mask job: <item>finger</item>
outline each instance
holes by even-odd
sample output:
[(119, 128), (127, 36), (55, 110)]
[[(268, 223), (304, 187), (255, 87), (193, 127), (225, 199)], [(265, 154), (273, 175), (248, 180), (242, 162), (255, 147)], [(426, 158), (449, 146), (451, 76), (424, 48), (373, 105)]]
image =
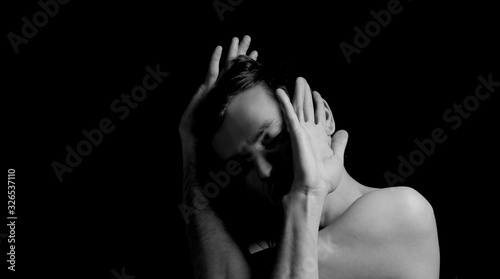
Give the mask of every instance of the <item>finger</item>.
[(306, 80), (304, 78), (304, 117), (306, 122), (309, 121), (314, 121), (314, 109), (311, 91), (310, 87)]
[(334, 152), (334, 154), (338, 155), (341, 159), (343, 165), (344, 158), (344, 154), (346, 147), (348, 139), (348, 135), (347, 131), (343, 130), (338, 130), (332, 137), (332, 143), (331, 147)]
[(297, 115), (299, 121), (303, 121), (304, 119), (303, 109), (304, 99), (304, 80), (301, 76), (296, 79), (295, 90), (294, 98), (293, 102), (293, 106)]
[(246, 53), (249, 47), (251, 40), (250, 36), (246, 35), (242, 38), (242, 40), (239, 45), (238, 51), (238, 55), (246, 55)]
[(255, 50), (251, 52), (249, 56), (250, 58), (256, 61), (258, 56), (258, 52)]
[(233, 37), (228, 53), (228, 55), (226, 63), (228, 63), (233, 60), (237, 56), (238, 52), (239, 39), (237, 37)]
[(324, 125), (325, 123), (326, 116), (325, 111), (325, 107), (323, 99), (320, 94), (319, 92), (315, 91), (314, 90), (313, 95), (315, 107), (315, 123)]
[(214, 51), (211, 58), (207, 75), (205, 81), (205, 85), (207, 88), (211, 88), (215, 82), (218, 76), (219, 72), (219, 65), (222, 52), (222, 48), (221, 46), (217, 46)]
[(285, 91), (281, 89), (277, 89), (276, 94), (283, 112), (284, 117), (289, 131), (291, 133), (297, 129), (299, 124), (297, 116), (288, 96), (285, 92)]

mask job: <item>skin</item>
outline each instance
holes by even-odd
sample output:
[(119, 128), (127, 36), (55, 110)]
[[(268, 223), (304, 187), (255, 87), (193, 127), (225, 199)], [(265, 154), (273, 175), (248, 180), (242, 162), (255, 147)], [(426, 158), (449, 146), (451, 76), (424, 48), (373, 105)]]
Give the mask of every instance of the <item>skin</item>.
[[(363, 185), (353, 179), (343, 167), (340, 182), (335, 190), (327, 195), (321, 213), (319, 228), (320, 257), (319, 261), (320, 279), (322, 274), (338, 274), (338, 278), (376, 278), (378, 273), (381, 277), (392, 274), (404, 279), (407, 273), (409, 278), (437, 278), (439, 273), (439, 254), (436, 227), (432, 207), (419, 193), (408, 187), (396, 187), (384, 189), (377, 189)], [(254, 189), (263, 189), (261, 179), (270, 178), (274, 164), (284, 164), (284, 162), (270, 162), (265, 159), (268, 154), (264, 143), (265, 139), (270, 141), (281, 132), (283, 117), (279, 102), (275, 96), (264, 85), (258, 85), (243, 92), (235, 98), (228, 107), (224, 122), (212, 142), (215, 149), (220, 156), (225, 159), (238, 152), (238, 147), (244, 145), (252, 152), (254, 167), (245, 186)], [(329, 148), (332, 142), (331, 135), (335, 129), (331, 110), (326, 106), (324, 116), (326, 124), (323, 140)], [(246, 142), (257, 134), (264, 123), (272, 123), (256, 141), (249, 146)], [(401, 270), (400, 266), (415, 265), (415, 261), (421, 265), (410, 270)], [(262, 200), (270, 200), (265, 190), (260, 190)], [(370, 270), (363, 271), (356, 267), (370, 265)], [(299, 78), (296, 85), (306, 84), (305, 79)]]
[[(264, 84), (260, 84), (243, 92), (232, 100), (228, 108), (222, 125), (212, 141), (212, 145), (221, 158), (226, 159), (238, 153), (242, 148), (253, 155), (253, 168), (247, 175), (244, 186), (260, 193), (261, 200), (274, 203), (281, 202), (285, 213), (284, 231), (274, 273), (275, 278), (439, 278), (439, 248), (436, 225), (432, 207), (418, 192), (408, 187), (397, 187), (378, 189), (363, 185), (350, 176), (343, 165), (343, 156), (348, 137), (346, 131), (336, 131), (332, 111), (318, 92), (312, 92), (305, 79), (297, 78), (294, 100), (289, 100), (284, 91), (270, 92)], [(238, 274), (245, 274), (249, 272), (243, 256), (236, 245), (226, 238), (220, 224), (210, 211), (201, 211), (198, 222), (203, 224), (203, 230), (211, 229), (211, 238), (197, 244), (204, 247), (215, 241), (228, 243), (224, 253), (232, 253), (231, 260), (214, 260), (220, 253), (213, 252), (204, 259), (211, 278), (231, 278)], [(268, 148), (268, 143), (280, 134), (286, 128), (292, 147), (294, 180), (289, 192), (277, 200), (267, 188), (280, 187), (279, 178), (273, 177), (273, 170), (286, 163), (287, 157), (271, 155), (281, 152), (285, 145), (278, 144)], [(184, 134), (180, 126), (185, 163), (191, 158), (190, 145), (197, 141)], [(242, 40), (243, 47), (234, 47), (234, 39), (231, 47), (244, 55), (248, 49), (249, 41)], [(268, 124), (263, 132), (259, 133), (264, 124)], [(208, 218), (214, 219), (209, 227)], [(215, 246), (205, 250), (216, 250)], [(213, 266), (220, 267), (217, 271)]]
[[(245, 187), (248, 187), (259, 193), (262, 200), (257, 202), (269, 201), (274, 202), (264, 187), (277, 187), (274, 185), (263, 182), (272, 177), (273, 166), (284, 165), (287, 158), (272, 162), (267, 159), (271, 153), (279, 153), (281, 146), (270, 148), (266, 148), (266, 141), (271, 142), (285, 128), (283, 124), (284, 120), (279, 102), (274, 93), (269, 91), (263, 83), (242, 92), (232, 100), (228, 107), (222, 125), (211, 142), (214, 149), (222, 159), (226, 160), (237, 154), (242, 148), (253, 156), (253, 167), (247, 175)], [(337, 190), (329, 195), (322, 216), (321, 227), (325, 227), (331, 223), (351, 205), (358, 197), (376, 189), (359, 184), (346, 173), (344, 168), (343, 179)], [(324, 115), (326, 126), (323, 140), (329, 149), (332, 142), (331, 136), (335, 129), (335, 125), (330, 108), (326, 106)], [(306, 83), (304, 78), (298, 78), (296, 87)], [(260, 134), (259, 130), (268, 123), (273, 123)], [(261, 134), (255, 142), (249, 143), (255, 136)]]

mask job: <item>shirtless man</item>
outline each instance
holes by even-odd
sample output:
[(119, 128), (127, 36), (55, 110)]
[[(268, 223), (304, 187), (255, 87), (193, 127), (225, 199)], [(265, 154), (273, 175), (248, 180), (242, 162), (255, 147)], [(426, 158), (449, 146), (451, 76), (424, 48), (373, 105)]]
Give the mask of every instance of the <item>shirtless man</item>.
[[(397, 187), (377, 189), (360, 184), (349, 175), (343, 165), (343, 157), (348, 138), (347, 132), (342, 130), (336, 131), (332, 111), (319, 93), (311, 90), (305, 79), (299, 77), (296, 81), (293, 98), (281, 88), (275, 89), (264, 81), (258, 81), (231, 97), (224, 108), (223, 119), (218, 128), (209, 138), (211, 147), (220, 158), (227, 159), (244, 149), (252, 155), (252, 169), (248, 172), (245, 187), (264, 188), (264, 193), (273, 193), (275, 185), (266, 182), (278, 166), (277, 161), (268, 158), (281, 147), (272, 140), (285, 134), (290, 143), (293, 156), (293, 181), (284, 195), (279, 196), (284, 216), (281, 237), (278, 241), (277, 254), (272, 273), (272, 278), (399, 278), (411, 279), (438, 278), (440, 258), (436, 224), (432, 207), (418, 192), (408, 187)], [(196, 209), (189, 217), (188, 238), (192, 253), (196, 278), (252, 278), (252, 272), (249, 262), (249, 252), (236, 242), (226, 229), (222, 221), (212, 208), (197, 178), (199, 174), (196, 165), (199, 159), (197, 149), (200, 145), (200, 135), (193, 131), (196, 112), (218, 85), (219, 65), (222, 49), (219, 45), (212, 55), (206, 80), (192, 99), (182, 117), (179, 129), (182, 142), (184, 177), (184, 203)], [(246, 36), (239, 42), (238, 38), (233, 38), (228, 54), (229, 67), (256, 68), (258, 73), (256, 50), (246, 56), (251, 37)], [(269, 147), (268, 142), (278, 146)], [(271, 194), (271, 200), (277, 197)]]

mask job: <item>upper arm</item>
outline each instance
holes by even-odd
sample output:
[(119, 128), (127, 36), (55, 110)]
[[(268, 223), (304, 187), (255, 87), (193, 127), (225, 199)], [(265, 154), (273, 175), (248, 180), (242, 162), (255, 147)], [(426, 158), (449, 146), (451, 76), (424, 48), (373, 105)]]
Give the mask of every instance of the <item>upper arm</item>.
[(320, 231), (318, 255), (319, 259), (320, 277), (330, 278), (366, 278), (437, 278), (439, 273), (439, 250), (437, 240), (437, 232), (432, 207), (419, 193), (409, 187), (396, 187), (374, 191), (364, 195), (351, 205), (346, 212), (327, 227)]

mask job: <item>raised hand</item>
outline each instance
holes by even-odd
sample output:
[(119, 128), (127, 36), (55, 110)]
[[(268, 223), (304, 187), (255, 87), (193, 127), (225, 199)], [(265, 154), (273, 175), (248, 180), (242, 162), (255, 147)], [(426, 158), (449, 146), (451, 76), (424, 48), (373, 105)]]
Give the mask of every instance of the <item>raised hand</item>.
[[(200, 86), (196, 93), (195, 93), (183, 114), (180, 122), (179, 129), (182, 141), (183, 147), (190, 147), (194, 144), (196, 144), (196, 139), (192, 132), (194, 112), (202, 101), (203, 101), (208, 93), (213, 87), (219, 75), (220, 62), (222, 51), (222, 46), (217, 46), (214, 51), (210, 60), (208, 72), (204, 82)], [(251, 39), (247, 34), (240, 42), (238, 38), (234, 37), (231, 43), (226, 61), (226, 66), (239, 55), (246, 55), (247, 52), (250, 45)], [(252, 59), (256, 60), (258, 56), (258, 52), (254, 50), (249, 55)]]
[(348, 137), (347, 131), (342, 130), (338, 131), (333, 135), (331, 146), (329, 143), (325, 128), (325, 109), (324, 102), (319, 93), (315, 91), (311, 93), (311, 90), (305, 79), (298, 77), (296, 84), (293, 105), (288, 96), (281, 88), (276, 91), (291, 138), (293, 154), (294, 168), (294, 180), (291, 188), (290, 193), (295, 192), (310, 195), (326, 196), (337, 188), (343, 172), (343, 159)]

